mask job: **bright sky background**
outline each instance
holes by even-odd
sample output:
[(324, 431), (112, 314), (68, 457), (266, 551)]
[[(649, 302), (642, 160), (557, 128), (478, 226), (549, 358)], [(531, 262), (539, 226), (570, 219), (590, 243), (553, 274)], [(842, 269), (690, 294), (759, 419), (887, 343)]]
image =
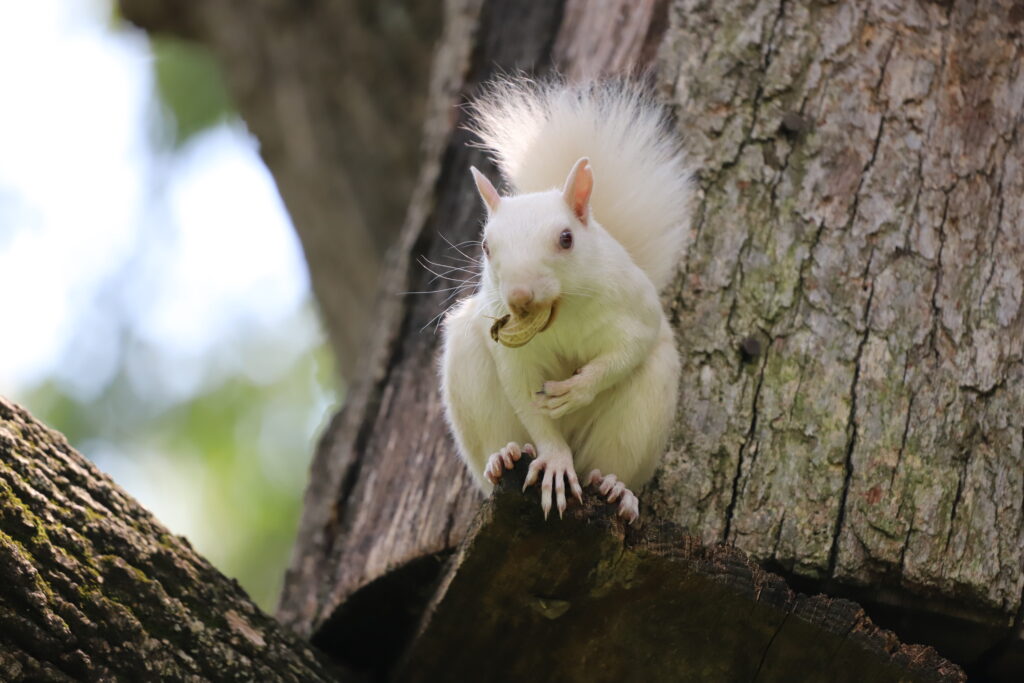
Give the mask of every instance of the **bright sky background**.
[[(123, 292), (113, 303), (130, 308), (144, 337), (184, 356), (199, 356), (220, 345), (226, 333), (242, 320), (272, 327), (291, 315), (309, 296), (305, 263), (271, 177), (259, 158), (254, 140), (237, 125), (221, 125), (192, 139), (180, 153), (154, 165), (148, 131), (153, 92), (149, 50), (139, 35), (109, 32), (105, 24), (109, 10), (104, 3), (87, 0), (37, 0), (0, 6), (0, 291), (22, 293), (5, 299), (5, 318), (19, 321), (17, 335), (4, 335), (0, 366), (0, 388), (9, 395), (50, 375), (67, 354), (72, 331), (86, 318), (94, 329), (96, 346), (73, 352), (88, 361), (64, 378), (86, 395), (107, 379), (110, 334), (96, 301), (101, 287), (112, 271), (130, 267), (136, 289)], [(135, 247), (148, 230), (160, 235), (139, 260)], [(155, 174), (166, 174), (166, 195), (150, 197)], [(189, 375), (163, 378), (190, 394)]]
[[(97, 0), (0, 1), (0, 298), (0, 393), (17, 401), (46, 379), (55, 382), (65, 392), (85, 402), (101, 393), (125, 361), (132, 384), (150, 400), (172, 405), (238, 373), (258, 383), (271, 383), (323, 339), (309, 300), (308, 276), (301, 251), (272, 179), (258, 155), (257, 144), (238, 121), (219, 125), (195, 136), (175, 151), (159, 145), (155, 122), (166, 121), (156, 103), (150, 50), (141, 31), (110, 28), (110, 2)], [(118, 458), (109, 445), (78, 444), (175, 531), (193, 536), (203, 534), (196, 518), (199, 474), (187, 466)], [(302, 425), (310, 440), (333, 397), (324, 396), (319, 411)], [(125, 332), (144, 343), (122, 348)]]

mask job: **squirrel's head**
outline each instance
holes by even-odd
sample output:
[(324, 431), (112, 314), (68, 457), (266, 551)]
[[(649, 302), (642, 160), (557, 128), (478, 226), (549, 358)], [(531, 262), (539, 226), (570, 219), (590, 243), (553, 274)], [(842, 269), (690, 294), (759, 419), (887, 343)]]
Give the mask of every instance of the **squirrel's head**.
[(585, 278), (592, 261), (587, 257), (594, 247), (592, 236), (594, 225), (590, 213), (590, 198), (593, 187), (593, 175), (587, 158), (581, 158), (570, 171), (563, 189), (502, 197), (488, 179), (474, 167), (471, 171), (488, 213), (482, 241), (484, 256), (483, 278), (494, 286), (507, 310), (516, 317), (525, 318), (556, 304), (561, 297), (587, 293)]

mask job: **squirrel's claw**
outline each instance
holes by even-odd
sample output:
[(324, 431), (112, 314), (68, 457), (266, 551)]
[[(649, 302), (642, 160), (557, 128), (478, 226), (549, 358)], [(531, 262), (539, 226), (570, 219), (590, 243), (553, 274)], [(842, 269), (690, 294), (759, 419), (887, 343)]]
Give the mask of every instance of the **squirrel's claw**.
[(605, 497), (608, 503), (619, 502), (617, 515), (631, 525), (639, 518), (639, 500), (614, 474), (602, 475), (600, 471), (595, 468), (587, 477), (588, 485), (596, 487), (601, 496)]
[(639, 517), (639, 502), (637, 497), (630, 491), (627, 488), (619, 504), (618, 515), (624, 519), (629, 525), (633, 525)]
[(534, 453), (533, 446), (529, 444), (525, 444), (522, 448), (516, 442), (509, 442), (505, 447), (490, 456), (484, 469), (484, 477), (492, 484), (497, 484), (503, 474), (503, 470), (510, 470), (514, 468), (514, 464), (519, 460), (524, 452), (530, 454)]
[(530, 464), (522, 490), (524, 493), (528, 487), (536, 483), (540, 475), (540, 472), (543, 467), (543, 461), (539, 460), (535, 460)]
[(565, 482), (565, 478), (561, 476), (557, 476), (555, 483), (555, 497), (560, 519), (564, 518), (564, 514), (566, 507)]
[[(582, 489), (573, 465), (571, 457), (558, 457), (550, 459), (539, 457), (531, 463), (524, 483), (523, 490), (541, 480), (541, 506), (546, 520), (554, 506), (558, 511), (560, 519), (564, 517), (564, 513), (567, 508), (566, 483), (573, 496), (582, 504)], [(543, 477), (540, 476), (543, 469)]]
[(543, 479), (541, 485), (541, 507), (546, 521), (550, 512), (552, 503), (551, 499), (552, 483), (554, 477), (552, 468), (545, 468)]

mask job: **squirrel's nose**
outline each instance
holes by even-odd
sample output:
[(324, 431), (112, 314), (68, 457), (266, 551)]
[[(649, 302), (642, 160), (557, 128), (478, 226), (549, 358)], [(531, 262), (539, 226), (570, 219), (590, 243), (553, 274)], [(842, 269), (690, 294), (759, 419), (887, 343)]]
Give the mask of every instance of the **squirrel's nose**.
[(531, 311), (531, 304), (534, 298), (532, 290), (524, 286), (514, 286), (509, 291), (507, 298), (507, 302), (513, 314), (519, 317), (527, 317)]

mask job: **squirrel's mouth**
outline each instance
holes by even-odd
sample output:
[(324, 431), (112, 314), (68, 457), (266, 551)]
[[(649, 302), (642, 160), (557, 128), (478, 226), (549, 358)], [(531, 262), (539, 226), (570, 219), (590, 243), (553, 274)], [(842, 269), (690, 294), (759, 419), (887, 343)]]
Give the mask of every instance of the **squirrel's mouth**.
[(534, 337), (548, 328), (553, 320), (557, 310), (557, 300), (548, 307), (537, 309), (531, 315), (524, 317), (513, 317), (510, 313), (495, 319), (490, 329), (490, 335), (494, 341), (500, 343), (509, 348), (515, 348), (525, 345)]
[(539, 331), (542, 332), (549, 328), (554, 321), (556, 317), (559, 303), (560, 299), (555, 299), (551, 305), (551, 311), (547, 321), (544, 326)]

